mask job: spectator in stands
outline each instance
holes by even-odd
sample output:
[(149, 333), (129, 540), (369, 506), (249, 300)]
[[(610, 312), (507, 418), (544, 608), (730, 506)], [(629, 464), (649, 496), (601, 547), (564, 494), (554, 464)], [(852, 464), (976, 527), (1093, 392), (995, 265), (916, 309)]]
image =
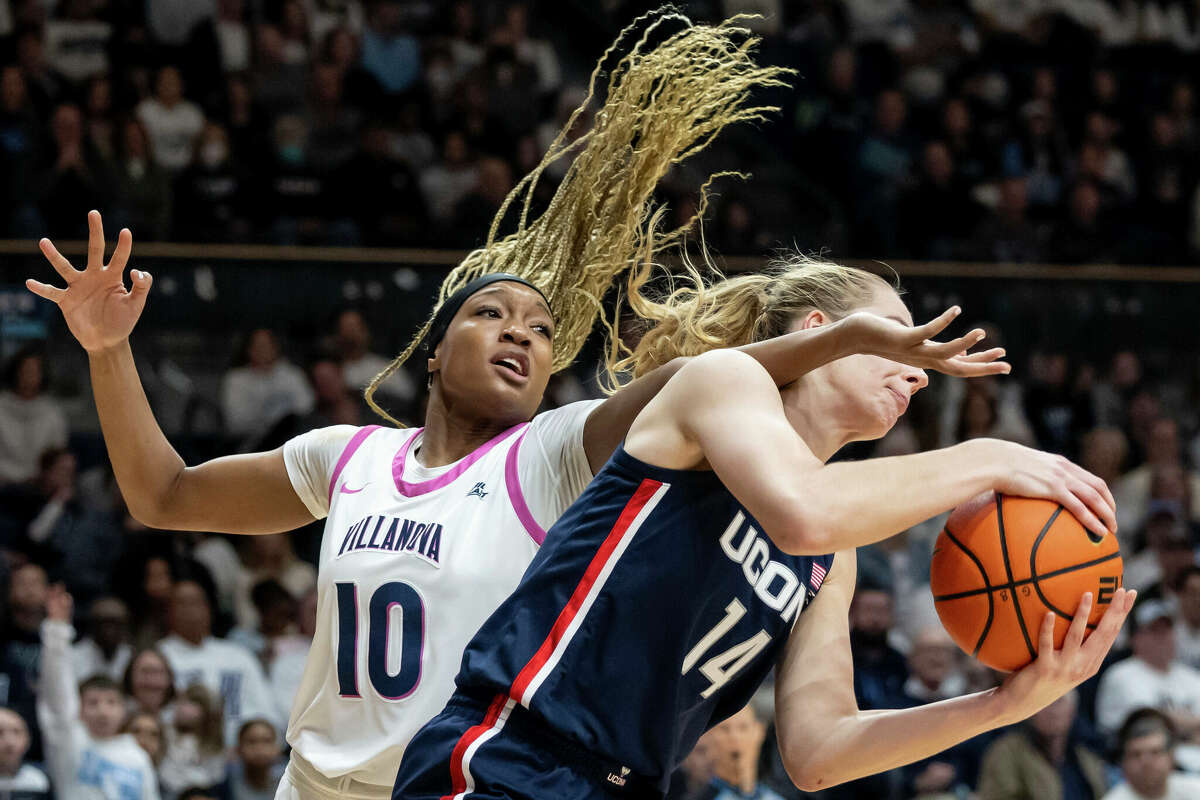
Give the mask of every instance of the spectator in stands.
[[(118, 224), (138, 231), (140, 238), (154, 241), (168, 238), (172, 215), (172, 195), (169, 173), (155, 158), (147, 128), (137, 119), (127, 119), (120, 126), (121, 133), (113, 159), (107, 162), (105, 176), (113, 202), (112, 213)], [(189, 142), (189, 164), (191, 158)]]
[(185, 98), (183, 80), (178, 68), (168, 64), (160, 69), (156, 78), (154, 95), (142, 101), (136, 108), (136, 115), (145, 127), (151, 143), (150, 149), (157, 164), (173, 176), (192, 162), (194, 142), (204, 126), (204, 114), (196, 104)]
[(41, 455), (48, 449), (65, 447), (67, 443), (67, 420), (59, 402), (46, 393), (48, 381), (45, 356), (37, 343), (21, 349), (9, 360), (4, 373), (4, 389), (0, 393), (0, 484), (29, 481), (38, 474)]
[(1038, 445), (1043, 449), (1074, 458), (1079, 438), (1093, 423), (1090, 395), (1079, 383), (1067, 353), (1060, 350), (1037, 350), (1030, 356), (1029, 377), (1025, 387), (1024, 407), (1031, 423)]
[(43, 751), (35, 707), (36, 691), (42, 644), (40, 629), (45, 617), (48, 583), (45, 570), (39, 564), (27, 563), (12, 570), (9, 580), (7, 609), (0, 632), (0, 678), (7, 686), (5, 704), (24, 718), (32, 735), (31, 748), (34, 760), (39, 760)]
[[(308, 143), (308, 156), (314, 168), (319, 172), (328, 173), (339, 168), (351, 158), (357, 147), (357, 134), (362, 122), (362, 114), (360, 110), (346, 104), (344, 98), (343, 73), (337, 65), (329, 62), (317, 62), (311, 70), (308, 113), (310, 133)], [(287, 8), (302, 7), (298, 2), (291, 2)]]
[(133, 736), (138, 745), (146, 752), (157, 771), (166, 754), (167, 746), (165, 727), (157, 715), (140, 711), (135, 711), (129, 714), (122, 729), (122, 733), (127, 733)]
[(310, 159), (310, 129), (304, 117), (294, 114), (278, 116), (272, 129), (272, 155), (263, 173), (262, 220), (275, 244), (354, 245), (358, 240), (358, 232), (350, 216), (350, 210), (339, 205), (333, 191), (338, 184), (328, 172), (320, 170)]
[(85, 120), (85, 137), (89, 145), (101, 160), (111, 161), (117, 154), (118, 127), (114, 117), (112, 80), (107, 74), (97, 76), (88, 82), (85, 92), (85, 100), (83, 109)]
[(223, 780), (226, 766), (222, 714), (218, 697), (203, 685), (194, 682), (176, 696), (170, 722), (166, 728), (167, 750), (159, 768), (159, 775), (166, 797), (174, 797), (190, 786), (215, 786)]
[(46, 597), (46, 621), (42, 627), (42, 652), (41, 675), (37, 704), (39, 721), (44, 735), (46, 756), (57, 791), (62, 797), (79, 798), (89, 791), (130, 800), (158, 800), (159, 794), (153, 764), (131, 735), (119, 733), (125, 716), (124, 699), (119, 686), (108, 677), (96, 676), (78, 684), (72, 666), (69, 646), (75, 630), (71, 627), (72, 603), (70, 596), (60, 587), (54, 587)]
[(92, 602), (87, 618), (90, 633), (73, 645), (72, 654), (74, 672), (78, 676), (85, 678), (95, 675), (103, 675), (119, 682), (126, 672), (133, 653), (128, 607), (120, 599), (110, 596), (102, 596)]
[(221, 66), (224, 72), (229, 73), (244, 72), (250, 67), (251, 39), (249, 29), (245, 22), (244, 0), (217, 0), (216, 9), (215, 30), (219, 49)]
[(918, 705), (958, 696), (966, 691), (965, 677), (959, 665), (961, 653), (944, 629), (939, 626), (930, 626), (919, 632), (914, 639), (907, 660), (909, 677), (904, 685), (904, 692), (911, 700), (905, 705)]
[[(332, 347), (333, 352), (340, 361), (345, 388), (356, 395), (360, 395), (373, 378), (389, 364), (391, 359), (371, 351), (371, 333), (363, 313), (356, 309), (345, 309), (337, 316)], [(378, 392), (405, 402), (413, 401), (417, 392), (417, 386), (409, 374), (403, 370), (395, 373), (379, 387)]]
[(64, 78), (47, 60), (41, 33), (37, 27), (29, 27), (16, 36), (16, 60), (26, 84), (29, 98), (40, 119), (45, 119), (49, 117), (67, 90)]
[(476, 160), (469, 150), (465, 136), (461, 130), (449, 130), (442, 141), (441, 160), (423, 168), (420, 174), (420, 185), (434, 222), (444, 226), (449, 225), (456, 204), (475, 187), (478, 181), (478, 169)]
[(1129, 449), (1127, 438), (1119, 428), (1101, 426), (1088, 431), (1081, 440), (1080, 465), (1112, 487), (1122, 473)]
[(1100, 800), (1108, 788), (1105, 763), (1100, 756), (1073, 736), (1078, 706), (1078, 694), (1074, 691), (1065, 695), (989, 745), (984, 755), (978, 788), (979, 800)]
[(96, 163), (83, 137), (82, 115), (78, 106), (65, 102), (55, 109), (50, 121), (52, 146), (46, 153), (39, 173), (35, 175), (31, 190), (39, 200), (42, 218), (50, 235), (71, 237), (82, 234), (82, 228), (78, 221), (87, 211), (101, 204), (103, 197), (102, 188), (96, 170)]
[(310, 56), (310, 26), (306, 6), (299, 0), (284, 0), (280, 12), (279, 30), (284, 42), (284, 62), (292, 64), (307, 64)]
[(401, 4), (396, 0), (373, 0), (368, 7), (365, 27), (362, 34), (362, 64), (375, 78), (388, 94), (395, 95), (406, 92), (419, 80), (421, 71), (421, 50), (419, 40), (404, 29), (401, 22)]
[(273, 800), (284, 766), (280, 738), (270, 721), (263, 719), (251, 719), (239, 728), (235, 756), (229, 764), (224, 787), (228, 800)]
[[(1123, 584), (1140, 591), (1144, 599), (1153, 596), (1173, 600), (1176, 583), (1184, 570), (1195, 564), (1193, 527), (1186, 521), (1183, 503), (1176, 499), (1151, 500), (1147, 517), (1140, 531), (1145, 548), (1125, 559)], [(1163, 482), (1181, 485), (1182, 471), (1175, 471), (1174, 476), (1169, 472), (1162, 474)]]
[(910, 179), (915, 155), (914, 141), (906, 129), (908, 106), (904, 95), (898, 90), (888, 89), (881, 92), (876, 99), (874, 126), (862, 141), (855, 159), (857, 172), (856, 183), (863, 193), (858, 208), (856, 246), (865, 254), (882, 254), (894, 251), (899, 237), (894, 223), (902, 190)]
[(286, 714), (291, 709), (303, 675), (305, 663), (316, 627), (317, 594), (314, 589), (300, 599), (296, 621), (296, 633), (277, 638), (278, 645), (270, 655), (266, 665), (267, 674), (278, 708)]
[(302, 596), (316, 587), (316, 570), (311, 564), (298, 558), (293, 548), (291, 537), (285, 533), (250, 536), (243, 546), (243, 557), (245, 568), (235, 592), (235, 613), (238, 624), (247, 629), (256, 629), (259, 622), (258, 613), (251, 599), (252, 588), (258, 583), (269, 578), (277, 581), (293, 598)]
[[(1117, 505), (1119, 531), (1132, 532), (1145, 521), (1150, 499), (1172, 499), (1186, 501), (1187, 518), (1194, 522), (1200, 522), (1200, 503), (1193, 503), (1191, 499), (1200, 497), (1200, 474), (1184, 466), (1178, 423), (1170, 417), (1159, 417), (1150, 424), (1147, 438), (1142, 443), (1145, 449), (1145, 463), (1122, 476), (1111, 488)], [(1171, 474), (1182, 474), (1184, 478), (1179, 488), (1183, 496), (1154, 496), (1154, 484), (1165, 479), (1169, 480)], [(1176, 486), (1180, 481), (1172, 481), (1171, 485)]]
[(17, 713), (7, 708), (0, 707), (0, 797), (16, 800), (51, 800), (52, 794), (49, 779), (41, 769), (25, 761), (30, 745), (30, 733), (25, 720)]
[[(511, 168), (505, 160), (491, 156), (480, 159), (476, 173), (477, 179), (475, 186), (456, 203), (446, 242), (466, 249), (484, 245), (491, 221), (505, 198), (514, 186)], [(513, 207), (514, 220), (518, 209)]]
[(161, 721), (165, 709), (171, 704), (175, 697), (175, 677), (170, 663), (157, 648), (142, 649), (133, 655), (123, 677), (122, 686), (127, 697), (132, 714), (149, 714)]
[(242, 646), (261, 660), (265, 671), (269, 674), (273, 660), (281, 655), (297, 650), (305, 652), (309, 649), (310, 640), (297, 632), (298, 603), (295, 597), (274, 578), (266, 578), (254, 584), (250, 596), (257, 615), (257, 628), (237, 626), (229, 633), (229, 640)]
[(429, 153), (425, 154), (423, 144), (401, 133), (398, 140), (379, 122), (367, 121), (363, 126), (356, 151), (338, 171), (338, 194), (348, 214), (358, 227), (364, 245), (383, 246), (409, 246), (429, 239), (429, 217), (417, 173), (419, 168), (432, 162), (432, 144), (424, 133), (419, 134), (428, 145)]
[(953, 258), (960, 252), (961, 241), (977, 223), (978, 211), (956, 171), (953, 155), (945, 141), (935, 140), (925, 144), (920, 175), (916, 187), (907, 193), (900, 207), (903, 222), (900, 233), (906, 251), (916, 258), (947, 259)]
[(1096, 702), (1097, 723), (1102, 733), (1115, 734), (1131, 711), (1143, 707), (1157, 708), (1169, 716), (1183, 741), (1191, 741), (1200, 731), (1200, 673), (1180, 661), (1177, 656), (1174, 622), (1174, 614), (1169, 606), (1161, 600), (1147, 600), (1139, 603), (1130, 617), (1133, 623), (1131, 637), (1132, 655), (1108, 668), (1101, 676)]
[(252, 188), (240, 164), (235, 161), (227, 130), (219, 124), (207, 122), (199, 138), (193, 161), (175, 181), (176, 192), (174, 237), (193, 242), (221, 242), (245, 240), (252, 234), (248, 210), (248, 197)]
[(305, 65), (288, 63), (286, 59), (285, 42), (278, 28), (273, 25), (261, 25), (257, 27), (252, 89), (252, 97), (269, 120), (282, 114), (295, 113), (303, 108), (305, 99), (304, 90), (307, 71)]
[(222, 408), (229, 433), (247, 441), (263, 436), (282, 418), (291, 414), (303, 415), (311, 411), (314, 405), (314, 397), (303, 372), (281, 356), (275, 334), (268, 329), (261, 328), (250, 331), (238, 365), (225, 374), (222, 383)]
[(1044, 232), (1028, 218), (1027, 180), (1022, 176), (1004, 178), (999, 185), (999, 198), (993, 213), (981, 223), (974, 233), (973, 257), (1002, 262), (1041, 262), (1045, 260)]
[(1179, 579), (1177, 596), (1178, 606), (1178, 615), (1175, 632), (1179, 661), (1200, 672), (1200, 566), (1192, 565), (1183, 571)]
[(246, 719), (260, 716), (278, 722), (282, 715), (277, 709), (261, 667), (251, 654), (243, 648), (212, 635), (212, 590), (204, 588), (196, 579), (177, 581), (172, 591), (169, 619), (171, 633), (159, 643), (159, 648), (170, 664), (175, 676), (177, 690), (182, 690), (197, 682), (222, 698), (225, 721), (225, 743), (232, 744), (241, 723)]
[(46, 57), (64, 77), (76, 85), (109, 71), (108, 48), (113, 26), (97, 17), (98, 5), (92, 0), (65, 0), (59, 7), (59, 14), (47, 21), (45, 29), (45, 43)]
[(1116, 246), (1110, 235), (1111, 229), (1102, 217), (1102, 202), (1100, 193), (1095, 184), (1090, 181), (1084, 180), (1077, 183), (1070, 189), (1066, 219), (1055, 229), (1050, 242), (1050, 257), (1058, 263), (1075, 264), (1096, 262), (1112, 263), (1117, 260)]
[(296, 430), (301, 431), (341, 424), (362, 425), (364, 402), (361, 398), (361, 392), (355, 392), (346, 388), (341, 363), (331, 358), (320, 358), (309, 365), (308, 374), (315, 398), (315, 406), (313, 412), (297, 420)]
[(1189, 800), (1200, 795), (1200, 777), (1174, 772), (1175, 733), (1171, 719), (1165, 714), (1154, 709), (1144, 708), (1132, 712), (1122, 725), (1118, 737), (1118, 749), (1124, 782), (1105, 795), (1103, 800)]
[(0, 67), (0, 172), (5, 176), (0, 188), (0, 213), (4, 214), (0, 230), (9, 236), (33, 236), (45, 227), (28, 190), (32, 173), (39, 159), (38, 151), (41, 145), (41, 124), (29, 99), (25, 78), (19, 66), (10, 64)]
[(868, 709), (898, 707), (903, 705), (904, 686), (909, 676), (907, 663), (903, 655), (889, 644), (888, 636), (893, 624), (893, 598), (890, 591), (881, 586), (860, 581), (852, 600), (849, 617), (851, 646), (854, 665), (855, 694), (861, 708)]
[(1032, 100), (1021, 108), (1022, 127), (1018, 135), (1006, 144), (1001, 156), (1003, 173), (1008, 176), (1024, 176), (1027, 181), (1028, 198), (1031, 211), (1035, 216), (1047, 216), (1058, 206), (1070, 162), (1070, 155), (1064, 132), (1059, 125), (1052, 106), (1048, 100)]
[(782, 800), (779, 794), (759, 782), (759, 760), (766, 733), (766, 727), (751, 703), (713, 728), (706, 735), (712, 777), (707, 789), (696, 794), (696, 800)]

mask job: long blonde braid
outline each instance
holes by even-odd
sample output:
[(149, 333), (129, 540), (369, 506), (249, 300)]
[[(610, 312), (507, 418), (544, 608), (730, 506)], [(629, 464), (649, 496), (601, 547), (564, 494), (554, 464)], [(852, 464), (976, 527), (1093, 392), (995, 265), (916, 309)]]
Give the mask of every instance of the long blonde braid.
[[(679, 242), (695, 218), (667, 233), (657, 230), (664, 211), (651, 203), (652, 191), (671, 166), (706, 147), (725, 126), (740, 121), (757, 121), (778, 108), (748, 104), (753, 88), (785, 86), (786, 68), (756, 66), (751, 56), (759, 40), (735, 17), (715, 26), (695, 24), (675, 11), (661, 9), (634, 20), (602, 56), (591, 75), (586, 98), (571, 115), (541, 161), (509, 194), (493, 219), (485, 246), (470, 253), (443, 281), (434, 311), (402, 353), (366, 387), (365, 397), (372, 410), (396, 424), (401, 424), (376, 404), (373, 397), (378, 385), (408, 360), (427, 334), (434, 315), (447, 297), (479, 275), (507, 271), (531, 281), (546, 295), (556, 321), (552, 370), (559, 371), (572, 363), (600, 316), (611, 339), (616, 335), (616, 323), (602, 314), (602, 299), (618, 274)], [(529, 220), (534, 188), (548, 165), (572, 154), (576, 156), (544, 214)], [(597, 96), (597, 85), (609, 56), (638, 36), (609, 74), (604, 102), (590, 130), (575, 141), (568, 141), (568, 132)], [(498, 240), (498, 230), (512, 204), (519, 202), (521, 211), (516, 231)], [(649, 41), (669, 22), (684, 27), (655, 45)], [(708, 194), (703, 190), (697, 214), (702, 214)]]

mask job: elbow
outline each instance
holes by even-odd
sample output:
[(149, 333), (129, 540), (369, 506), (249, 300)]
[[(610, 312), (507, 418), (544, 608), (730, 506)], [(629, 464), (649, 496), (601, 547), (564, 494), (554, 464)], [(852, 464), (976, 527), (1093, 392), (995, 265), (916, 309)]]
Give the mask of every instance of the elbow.
[(797, 788), (806, 793), (816, 793), (840, 784), (844, 781), (831, 774), (831, 771), (827, 765), (812, 757), (796, 754), (789, 756), (785, 754), (783, 758), (783, 764), (788, 777)]
[(149, 528), (160, 529), (177, 529), (179, 525), (176, 515), (172, 513), (173, 504), (171, 500), (183, 474), (182, 469), (169, 483), (168, 487), (156, 496), (150, 496), (145, 492), (122, 492), (129, 515), (139, 523)]
[(812, 556), (828, 554), (838, 549), (832, 535), (833, 522), (828, 515), (810, 507), (808, 503), (798, 500), (789, 503), (777, 529), (781, 531), (781, 535), (775, 539), (775, 544), (788, 555), (797, 556)]

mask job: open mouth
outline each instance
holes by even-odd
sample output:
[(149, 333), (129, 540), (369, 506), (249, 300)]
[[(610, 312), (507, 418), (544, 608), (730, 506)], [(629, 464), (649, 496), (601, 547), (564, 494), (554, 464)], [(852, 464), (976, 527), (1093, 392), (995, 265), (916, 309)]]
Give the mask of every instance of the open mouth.
[(505, 353), (493, 359), (492, 363), (508, 370), (520, 377), (528, 377), (529, 366), (527, 357), (522, 354), (516, 353)]

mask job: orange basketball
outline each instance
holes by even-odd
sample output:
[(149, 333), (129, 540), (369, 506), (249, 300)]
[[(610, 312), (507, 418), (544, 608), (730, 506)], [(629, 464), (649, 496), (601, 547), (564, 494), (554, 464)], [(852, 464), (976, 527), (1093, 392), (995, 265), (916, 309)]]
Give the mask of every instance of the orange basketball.
[(1122, 584), (1122, 561), (1116, 536), (1099, 537), (1084, 528), (1070, 512), (1052, 501), (987, 493), (954, 510), (939, 536), (932, 556), (930, 584), (939, 618), (952, 639), (966, 652), (993, 668), (1010, 672), (1028, 664), (1036, 655), (1042, 621), (1047, 611), (1055, 612), (1055, 646), (1061, 646), (1083, 592), (1092, 591), (1095, 602), (1089, 618), (1089, 630), (1093, 629), (1111, 602), (1114, 593)]

